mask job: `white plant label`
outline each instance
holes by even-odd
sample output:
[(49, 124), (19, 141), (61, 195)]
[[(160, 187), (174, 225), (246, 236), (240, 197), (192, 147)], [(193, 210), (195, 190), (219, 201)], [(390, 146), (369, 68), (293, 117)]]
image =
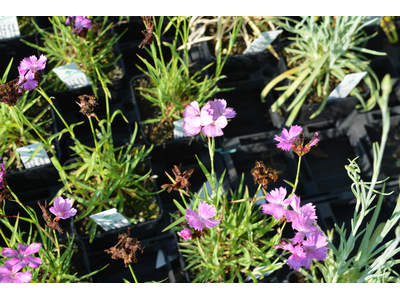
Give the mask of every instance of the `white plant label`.
[(349, 94), (358, 84), (367, 73), (368, 72), (359, 72), (361, 73), (356, 73), (348, 74), (344, 77), (343, 81), (333, 90), (329, 96), (328, 95), (327, 101), (331, 101), (337, 99), (346, 98)]
[(15, 149), (17, 150), (24, 165), (26, 169), (27, 169), (47, 164), (51, 163), (51, 162), (44, 148), (40, 149), (38, 153), (29, 161), (28, 161), (31, 156), (38, 147), (38, 146), (42, 144), (42, 142), (22, 147)]
[(18, 23), (17, 18), (16, 16), (0, 16), (0, 40), (5, 39), (16, 37), (19, 37), (20, 35), (19, 27)]
[(131, 225), (130, 223), (122, 214), (118, 213), (116, 208), (113, 208), (90, 216), (88, 216), (92, 219), (100, 226), (106, 231), (107, 231), (124, 227)]
[(64, 84), (70, 89), (72, 89), (90, 85), (91, 83), (89, 79), (85, 74), (85, 73), (78, 68), (75, 62), (70, 64), (53, 69), (53, 70)]
[(174, 128), (174, 139), (176, 140), (185, 137), (189, 136), (184, 132), (183, 127), (183, 119), (181, 119), (173, 122)]
[(276, 39), (279, 34), (283, 32), (283, 30), (275, 30), (277, 31), (272, 31), (262, 32), (259, 37), (257, 37), (243, 53), (243, 54), (259, 52), (263, 51)]

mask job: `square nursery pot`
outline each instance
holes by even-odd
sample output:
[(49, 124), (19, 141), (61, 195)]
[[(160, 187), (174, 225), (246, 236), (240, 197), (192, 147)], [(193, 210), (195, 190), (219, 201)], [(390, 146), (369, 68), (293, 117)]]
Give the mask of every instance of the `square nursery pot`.
[[(151, 124), (141, 123), (147, 120), (155, 118), (161, 114), (159, 107), (154, 105), (148, 100), (141, 96), (139, 91), (136, 91), (136, 87), (140, 85), (147, 86), (149, 78), (145, 73), (140, 75), (134, 76), (130, 82), (131, 94), (132, 100), (134, 104), (135, 110), (137, 114), (137, 119), (140, 124), (141, 137), (139, 137), (139, 143), (148, 145), (149, 146), (153, 144), (156, 146), (164, 145), (168, 145), (170, 143), (175, 143), (178, 139), (180, 142), (184, 141), (188, 144), (193, 140), (200, 141), (200, 135), (192, 136), (181, 137), (177, 139), (174, 138), (173, 130), (163, 129), (162, 133), (159, 133), (157, 137), (152, 137), (150, 133), (153, 128)], [(160, 140), (165, 140), (161, 143)]]
[[(205, 142), (193, 140), (190, 144), (184, 139), (162, 145), (158, 145), (154, 147), (150, 155), (153, 173), (155, 177), (154, 181), (158, 190), (161, 190), (161, 185), (172, 183), (165, 173), (166, 172), (174, 179), (172, 171), (175, 165), (182, 164), (181, 172), (191, 169), (195, 169), (189, 179), (191, 185), (190, 192), (200, 192), (207, 180), (196, 159), (196, 155), (210, 173), (211, 165), (208, 149)], [(177, 208), (173, 202), (174, 199), (183, 204), (181, 197), (178, 191), (172, 190), (169, 194), (166, 189), (160, 195), (161, 200), (166, 211), (173, 211)], [(216, 150), (214, 158), (214, 169), (218, 180), (226, 168), (220, 153)], [(230, 187), (227, 174), (225, 174), (223, 185), (224, 190), (228, 191)], [(209, 191), (209, 186), (207, 183), (207, 188)], [(218, 149), (218, 144), (215, 148)], [(184, 198), (188, 201), (187, 197)]]
[[(43, 82), (43, 87), (46, 92), (49, 96), (54, 96), (56, 102), (59, 95), (63, 95), (69, 100), (64, 100), (63, 104), (68, 105), (72, 107), (76, 105), (75, 102), (78, 96), (86, 94), (91, 96), (93, 93), (92, 86), (90, 85), (72, 89), (60, 90), (54, 90), (47, 88), (47, 82)], [(113, 84), (107, 84), (108, 89), (109, 89), (113, 96), (126, 84), (125, 81), (126, 81), (125, 72), (126, 74), (123, 58), (121, 57), (115, 64), (115, 68), (119, 70), (121, 75), (117, 78), (112, 79), (111, 82)], [(39, 32), (37, 32), (35, 37), (36, 45), (43, 47), (43, 41)], [(119, 47), (118, 42), (116, 42), (113, 49), (114, 53), (114, 57), (118, 57), (121, 53)], [(40, 71), (42, 77), (52, 71), (47, 66), (45, 69)], [(97, 89), (98, 93), (103, 92), (100, 81), (97, 85)], [(113, 28), (111, 28), (110, 31), (111, 36), (115, 35)], [(53, 31), (52, 27), (43, 29), (46, 31)], [(42, 54), (39, 49), (37, 51), (38, 55)]]
[(0, 52), (2, 56), (0, 63), (0, 72), (1, 78), (12, 58), (14, 59), (7, 77), (7, 82), (15, 79), (19, 76), (18, 67), (23, 59), (30, 56), (34, 55), (37, 51), (20, 40), (23, 39), (31, 43), (35, 43), (35, 33), (31, 34), (2, 40), (0, 40)]
[[(232, 139), (224, 145), (223, 152), (223, 158), (226, 165), (229, 179), (233, 190), (237, 190), (241, 180), (242, 174), (244, 174), (244, 185), (248, 187), (250, 196), (253, 197), (258, 187), (254, 182), (253, 176), (251, 175), (251, 171), (255, 166), (256, 161), (262, 161), (267, 168), (271, 168), (276, 170), (278, 177), (277, 182), (272, 182), (268, 185), (267, 192), (280, 187), (285, 187), (289, 195), (292, 189), (284, 180), (294, 183), (297, 170), (297, 159), (294, 155), (293, 151), (284, 151), (276, 147), (277, 142), (274, 139), (275, 135), (280, 135), (281, 131), (271, 131), (267, 132), (238, 137)], [(308, 192), (303, 187), (302, 181), (304, 177), (304, 170), (301, 170), (296, 194), (304, 195)], [(260, 190), (257, 196), (263, 196), (262, 190)], [(266, 199), (260, 199), (259, 203), (264, 203)]]
[[(30, 168), (25, 168), (21, 170), (13, 172), (6, 172), (6, 179), (7, 183), (10, 188), (18, 197), (20, 193), (28, 192), (37, 189), (41, 188), (45, 188), (51, 185), (57, 184), (60, 179), (59, 174), (52, 162)], [(53, 140), (54, 149), (56, 153), (58, 161), (62, 164), (64, 157), (65, 153), (61, 143), (57, 138)], [(57, 132), (55, 124), (53, 117), (53, 133)], [(51, 159), (50, 154), (48, 154), (50, 159)]]
[[(390, 176), (389, 181), (393, 181), (397, 182), (399, 178), (400, 170), (400, 106), (390, 108), (390, 126), (382, 161), (379, 179), (384, 179)], [(366, 130), (365, 145), (365, 150), (368, 154), (369, 159), (371, 164), (373, 164), (373, 151), (372, 144), (375, 142), (381, 143), (382, 127), (382, 117), (380, 111), (373, 111), (367, 114), (368, 119), (368, 123), (364, 125)]]
[(345, 166), (349, 164), (348, 159), (353, 159), (359, 157), (356, 161), (359, 166), (361, 171), (360, 175), (363, 180), (368, 180), (372, 174), (372, 168), (362, 144), (360, 137), (364, 134), (363, 127), (366, 121), (365, 115), (359, 115), (355, 111), (337, 128), (333, 123), (325, 122), (310, 124), (303, 127), (305, 135), (305, 144), (310, 141), (315, 132), (318, 132), (318, 136), (320, 140), (317, 145), (312, 147), (310, 151), (302, 157), (301, 166), (306, 175), (303, 179), (304, 187), (307, 192), (305, 199), (312, 202), (324, 201), (333, 197), (345, 198), (352, 194), (351, 188), (352, 181), (348, 175)]
[[(355, 96), (350, 96), (350, 95), (345, 98), (341, 98), (328, 101), (327, 102), (323, 110), (315, 118), (310, 119), (311, 115), (319, 109), (321, 103), (303, 104), (301, 107), (293, 123), (299, 125), (304, 125), (317, 122), (328, 121), (332, 122), (341, 121), (347, 117), (355, 108), (359, 101)], [(270, 108), (270, 112), (273, 123), (276, 128), (283, 128), (291, 112), (286, 110), (298, 94), (297, 89), (285, 102), (283, 106), (279, 110), (274, 112)], [(364, 101), (368, 100), (370, 93), (370, 91), (364, 80), (361, 80), (357, 87), (362, 87), (363, 91), (361, 95)], [(273, 90), (270, 93), (273, 99), (272, 104), (283, 94), (282, 90), (278, 92)], [(278, 64), (281, 68), (278, 75), (283, 73), (288, 70), (286, 64)], [(286, 79), (276, 86), (285, 86), (290, 84), (293, 82)]]
[[(119, 92), (111, 92), (113, 96), (112, 100), (109, 100), (110, 118), (116, 110), (120, 110), (128, 121), (128, 124), (120, 114), (116, 115), (111, 125), (114, 148), (128, 144), (131, 140), (134, 128), (134, 123), (138, 121), (133, 102), (131, 101), (130, 94), (126, 89)], [(61, 94), (57, 96), (58, 100), (54, 102), (57, 109), (67, 123), (69, 125), (83, 121), (84, 123), (73, 128), (73, 130), (78, 140), (86, 146), (94, 147), (94, 141), (89, 121), (87, 116), (79, 112), (80, 108), (75, 102), (80, 100), (76, 98), (73, 103), (68, 104), (63, 101), (69, 99), (67, 94)], [(95, 106), (94, 111), (100, 120), (107, 118), (105, 97), (103, 92), (99, 92), (98, 106)], [(66, 160), (71, 157), (72, 151), (69, 147), (75, 144), (68, 133), (64, 133), (61, 139), (61, 144), (66, 155)], [(55, 132), (60, 132), (65, 128), (64, 124), (54, 110), (51, 110), (55, 123)], [(98, 122), (94, 117), (92, 120), (94, 130), (101, 132)], [(139, 140), (140, 132), (138, 132), (135, 142)]]
[[(161, 232), (160, 225), (163, 215), (164, 210), (160, 198), (160, 194), (154, 195), (155, 201), (159, 208), (159, 215), (156, 219), (148, 220), (136, 224), (132, 224), (118, 228), (105, 231), (99, 224), (97, 228), (97, 233), (92, 242), (90, 242), (90, 236), (80, 229), (79, 225), (74, 218), (70, 218), (70, 224), (72, 228), (74, 233), (81, 239), (85, 246), (85, 247), (89, 254), (104, 249), (104, 243), (106, 243), (111, 239), (118, 237), (118, 233), (126, 232), (128, 228), (132, 228), (130, 229), (131, 237), (142, 238), (147, 238), (151, 237), (155, 235), (159, 232)], [(158, 191), (157, 186), (152, 182), (156, 192)], [(151, 161), (150, 163), (150, 169), (151, 167)]]
[[(55, 197), (57, 193), (62, 186), (62, 184), (58, 184), (39, 189), (37, 189), (27, 192), (18, 194), (17, 196), (20, 201), (26, 208), (29, 207), (33, 209), (42, 228), (45, 228), (46, 222), (44, 221), (42, 211), (38, 204), (38, 200), (44, 207), (47, 200), (48, 208), (52, 206), (50, 203)], [(18, 216), (23, 217), (30, 218), (28, 213), (15, 201), (5, 200), (4, 212), (8, 216)], [(68, 240), (66, 235), (67, 231), (72, 237), (72, 231), (70, 225), (70, 219), (59, 221), (60, 226), (63, 231), (63, 235), (57, 232), (58, 241), (62, 242)], [(25, 232), (23, 239), (27, 240), (29, 235), (30, 223), (20, 219), (18, 227), (21, 232)], [(0, 223), (0, 227), (2, 231), (7, 237), (11, 237), (12, 232), (2, 223)], [(14, 226), (16, 218), (9, 218), (11, 225)], [(32, 231), (37, 230), (36, 226), (32, 224)], [(3, 239), (1, 239), (1, 246), (5, 246)], [(39, 234), (36, 238), (40, 240)]]
[[(224, 88), (234, 86), (239, 88), (242, 87), (247, 87), (251, 84), (264, 85), (271, 81), (270, 77), (274, 78), (276, 75), (274, 74), (276, 66), (282, 60), (281, 55), (279, 61), (268, 49), (263, 51), (254, 53), (238, 54), (229, 55), (222, 70), (222, 75), (228, 76), (217, 84), (220, 88)], [(217, 58), (212, 54), (211, 54), (208, 42), (201, 42), (191, 46), (189, 53), (189, 60), (191, 63), (195, 63), (206, 66), (211, 63), (215, 63), (208, 69), (210, 74), (214, 74)], [(271, 44), (276, 52), (279, 53), (281, 46), (278, 38)], [(221, 61), (225, 60), (225, 56), (221, 56)]]
[[(143, 49), (138, 47), (145, 37), (142, 31), (146, 29), (142, 19), (138, 16), (130, 16), (128, 21), (124, 23), (116, 25), (114, 28), (116, 34), (121, 34), (126, 28), (127, 30), (118, 42), (121, 53), (124, 60), (125, 70), (126, 70), (127, 84), (134, 76), (142, 74), (142, 71), (135, 65), (138, 65), (146, 70), (146, 66), (138, 56), (142, 57), (148, 61), (152, 61), (151, 55), (146, 51), (151, 49), (147, 43)], [(172, 44), (174, 39), (175, 33), (173, 26), (161, 37), (161, 42), (167, 42)], [(171, 57), (170, 49), (166, 46), (162, 45), (163, 56), (165, 61), (169, 61)], [(118, 17), (112, 17), (114, 24), (118, 21)], [(164, 18), (164, 23), (168, 22), (168, 18)], [(165, 28), (166, 24), (162, 27)]]
[[(188, 282), (184, 275), (183, 267), (180, 261), (176, 242), (174, 238), (171, 234), (164, 234), (164, 235), (146, 239), (139, 239), (143, 248), (143, 254), (139, 249), (136, 253), (137, 257), (137, 263), (132, 263), (131, 266), (139, 283), (167, 280), (164, 282), (177, 283), (181, 283)], [(99, 269), (107, 264), (109, 264), (106, 268), (93, 276), (94, 282), (103, 283), (124, 283), (123, 279), (127, 279), (132, 283), (134, 283), (129, 267), (125, 267), (123, 259), (112, 259), (110, 254), (103, 251), (118, 244), (118, 235), (116, 232), (113, 237), (103, 244), (103, 248), (96, 252), (92, 252), (89, 256), (90, 267), (91, 271)], [(135, 237), (131, 232), (130, 237)], [(126, 230), (119, 232), (126, 233)]]

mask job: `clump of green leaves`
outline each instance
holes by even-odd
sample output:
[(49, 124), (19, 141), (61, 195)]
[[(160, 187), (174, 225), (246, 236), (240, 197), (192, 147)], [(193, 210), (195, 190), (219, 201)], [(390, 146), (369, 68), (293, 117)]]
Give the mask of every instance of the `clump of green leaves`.
[(288, 128), (294, 121), (310, 90), (315, 82), (318, 96), (323, 99), (318, 109), (309, 119), (315, 118), (324, 109), (329, 95), (336, 86), (329, 87), (331, 75), (340, 81), (344, 80), (345, 75), (351, 72), (368, 72), (363, 79), (371, 91), (369, 100), (365, 103), (357, 88), (353, 89), (350, 95), (357, 97), (361, 104), (358, 108), (363, 112), (370, 110), (376, 105), (375, 91), (380, 89), (378, 79), (374, 71), (369, 67), (369, 63), (363, 53), (378, 55), (387, 55), (384, 53), (370, 50), (363, 47), (364, 43), (375, 35), (366, 36), (366, 34), (362, 29), (366, 26), (376, 21), (376, 19), (367, 21), (365, 16), (339, 16), (335, 17), (323, 16), (316, 20), (312, 17), (302, 17), (301, 21), (281, 17), (283, 21), (276, 21), (277, 26), (296, 36), (288, 38), (294, 42), (284, 49), (287, 53), (295, 55), (289, 59), (289, 65), (296, 62), (298, 65), (281, 74), (266, 85), (261, 94), (262, 102), (272, 88), (285, 79), (291, 79), (291, 84), (278, 88), (284, 91), (281, 95), (271, 106), (272, 111), (276, 111), (282, 107), (286, 101), (297, 89), (299, 93), (288, 106), (287, 110), (290, 114), (285, 124)]
[[(99, 18), (92, 18), (92, 28), (88, 30), (86, 38), (73, 34), (72, 28), (65, 25), (66, 17), (55, 16), (48, 18), (53, 27), (50, 31), (42, 29), (35, 22), (34, 24), (41, 37), (42, 46), (36, 45), (23, 40), (28, 45), (39, 50), (46, 55), (47, 59), (48, 68), (52, 69), (75, 62), (91, 81), (94, 93), (96, 94), (97, 86), (99, 79), (96, 69), (97, 68), (102, 80), (107, 84), (111, 83), (111, 80), (122, 76), (122, 69), (117, 63), (122, 54), (115, 58), (113, 50), (117, 42), (124, 33), (117, 35), (111, 35), (111, 28), (113, 24), (107, 21), (109, 17)], [(44, 79), (47, 81), (48, 89), (55, 90), (63, 90), (68, 89), (55, 73), (50, 71), (46, 75)], [(87, 59), (91, 57), (94, 59)]]

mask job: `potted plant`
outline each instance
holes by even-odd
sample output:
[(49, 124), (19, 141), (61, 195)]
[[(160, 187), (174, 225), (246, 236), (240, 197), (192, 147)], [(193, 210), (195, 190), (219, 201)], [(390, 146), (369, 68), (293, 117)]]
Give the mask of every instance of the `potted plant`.
[[(286, 22), (281, 21), (277, 23), (283, 29), (296, 34), (296, 38), (288, 38), (295, 41), (284, 49), (289, 68), (267, 84), (261, 94), (261, 99), (265, 99), (266, 95), (280, 82), (285, 79), (293, 80), (286, 85), (279, 88), (283, 92), (271, 107), (272, 111), (284, 110), (286, 120), (285, 125), (290, 126), (295, 121), (297, 116), (304, 122), (317, 117), (324, 119), (331, 117), (337, 119), (347, 114), (354, 107), (356, 99), (362, 104), (355, 106), (363, 111), (371, 110), (376, 104), (375, 92), (379, 87), (379, 83), (373, 70), (369, 67), (368, 62), (362, 53), (368, 53), (376, 55), (385, 55), (387, 54), (360, 47), (364, 41), (373, 37), (364, 35), (362, 29), (374, 20), (366, 21), (364, 17), (320, 17), (317, 21), (312, 17), (304, 17), (299, 21), (282, 17)], [(340, 99), (328, 100), (331, 93), (348, 73), (367, 72), (363, 79), (370, 92), (370, 97), (366, 102), (361, 93), (356, 87), (351, 91), (350, 95), (355, 96), (355, 100)], [(296, 95), (290, 104), (286, 104), (286, 100), (292, 95)], [(325, 116), (320, 114), (326, 105), (330, 109), (324, 111)], [(290, 24), (288, 20), (294, 22), (294, 26)], [(332, 109), (335, 113), (332, 117)], [(311, 107), (309, 102), (314, 103)], [(301, 116), (306, 113), (306, 117)]]
[[(174, 121), (181, 120), (183, 116), (183, 112), (189, 100), (195, 100), (201, 104), (215, 95), (219, 90), (216, 84), (218, 80), (222, 79), (221, 71), (225, 62), (221, 62), (221, 58), (218, 60), (215, 74), (210, 77), (204, 72), (210, 66), (202, 67), (198, 67), (197, 69), (189, 68), (189, 63), (186, 46), (189, 33), (188, 20), (183, 17), (175, 17), (170, 20), (170, 25), (166, 28), (173, 26), (177, 29), (174, 40), (172, 44), (166, 44), (171, 49), (172, 57), (168, 64), (164, 59), (160, 38), (162, 34), (162, 17), (158, 24), (154, 18), (154, 38), (157, 44), (151, 43), (151, 53), (154, 64), (152, 64), (142, 59), (146, 66), (148, 71), (142, 70), (148, 77), (148, 79), (138, 78), (133, 78), (132, 83), (132, 92), (138, 104), (143, 131), (148, 144), (158, 144), (173, 140), (174, 125)], [(178, 35), (181, 39), (184, 47), (184, 59), (180, 58), (180, 54), (177, 50), (177, 45)], [(142, 114), (149, 111), (153, 113), (145, 116)], [(143, 100), (135, 97), (139, 94)], [(235, 35), (231, 38), (234, 39)], [(139, 93), (135, 92), (136, 89)]]

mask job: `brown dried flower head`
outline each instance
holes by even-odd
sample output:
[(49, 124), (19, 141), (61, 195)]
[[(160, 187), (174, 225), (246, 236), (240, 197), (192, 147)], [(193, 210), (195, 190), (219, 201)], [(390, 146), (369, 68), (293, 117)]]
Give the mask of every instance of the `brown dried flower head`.
[(294, 140), (291, 147), (296, 154), (300, 157), (308, 153), (311, 149), (311, 147), (315, 145), (319, 142), (320, 138), (318, 137), (318, 133), (316, 132), (312, 138), (309, 143), (308, 143), (303, 147), (304, 142), (305, 138), (305, 135), (303, 131), (301, 131), (298, 138)]
[(98, 105), (98, 100), (96, 96), (94, 95), (90, 96), (85, 94), (77, 97), (80, 99), (80, 103), (76, 102), (81, 108), (80, 112), (88, 117), (94, 116), (97, 120), (97, 115), (93, 112), (96, 105)]
[(130, 233), (130, 228), (128, 228), (127, 233), (121, 234), (118, 235), (119, 240), (117, 244), (109, 249), (103, 251), (109, 254), (112, 254), (111, 259), (123, 259), (126, 267), (133, 262), (133, 263), (137, 263), (136, 251), (140, 249), (142, 254), (145, 247), (142, 247), (140, 242), (135, 238), (129, 237)]
[(15, 106), (21, 95), (23, 95), (26, 91), (27, 90), (21, 87), (20, 86), (26, 81), (25, 77), (21, 82), (22, 83), (18, 84), (19, 79), (15, 79), (6, 83), (0, 85), (0, 102), (4, 102), (6, 104), (10, 106)]
[(154, 29), (154, 24), (151, 16), (141, 16), (141, 17), (146, 24), (146, 29), (147, 30), (141, 31), (144, 35), (145, 36), (144, 40), (140, 43), (138, 47), (142, 49), (145, 47), (146, 43), (150, 45), (151, 45), (154, 39), (153, 31)]
[(38, 200), (38, 204), (42, 211), (42, 215), (44, 220), (45, 220), (47, 226), (53, 230), (55, 230), (56, 229), (61, 235), (63, 232), (58, 223), (60, 219), (56, 217), (53, 218), (53, 217), (50, 213), (47, 208), (47, 202), (45, 199), (45, 204), (43, 207)]
[(7, 200), (12, 200), (12, 196), (8, 188), (5, 188), (0, 194), (0, 205), (2, 204), (3, 200), (9, 199)]
[[(177, 191), (183, 188), (185, 188), (187, 193), (190, 193), (190, 189), (191, 183), (190, 185), (189, 179), (192, 174), (194, 171), (194, 169), (185, 170), (182, 174), (181, 172), (181, 168), (182, 164), (180, 162), (179, 166), (174, 165), (174, 167), (172, 171), (175, 177), (175, 180), (174, 178), (175, 183), (169, 184), (164, 184), (160, 187), (163, 188), (168, 188), (167, 192), (170, 193), (173, 189)], [(167, 176), (172, 180), (168, 173), (166, 172)]]
[(252, 177), (253, 175), (254, 183), (255, 185), (260, 184), (262, 185), (264, 189), (267, 189), (268, 185), (272, 182), (276, 182), (278, 178), (278, 174), (277, 174), (276, 170), (275, 170), (271, 168), (266, 168), (266, 167), (262, 161), (256, 161), (255, 166), (251, 171)]

